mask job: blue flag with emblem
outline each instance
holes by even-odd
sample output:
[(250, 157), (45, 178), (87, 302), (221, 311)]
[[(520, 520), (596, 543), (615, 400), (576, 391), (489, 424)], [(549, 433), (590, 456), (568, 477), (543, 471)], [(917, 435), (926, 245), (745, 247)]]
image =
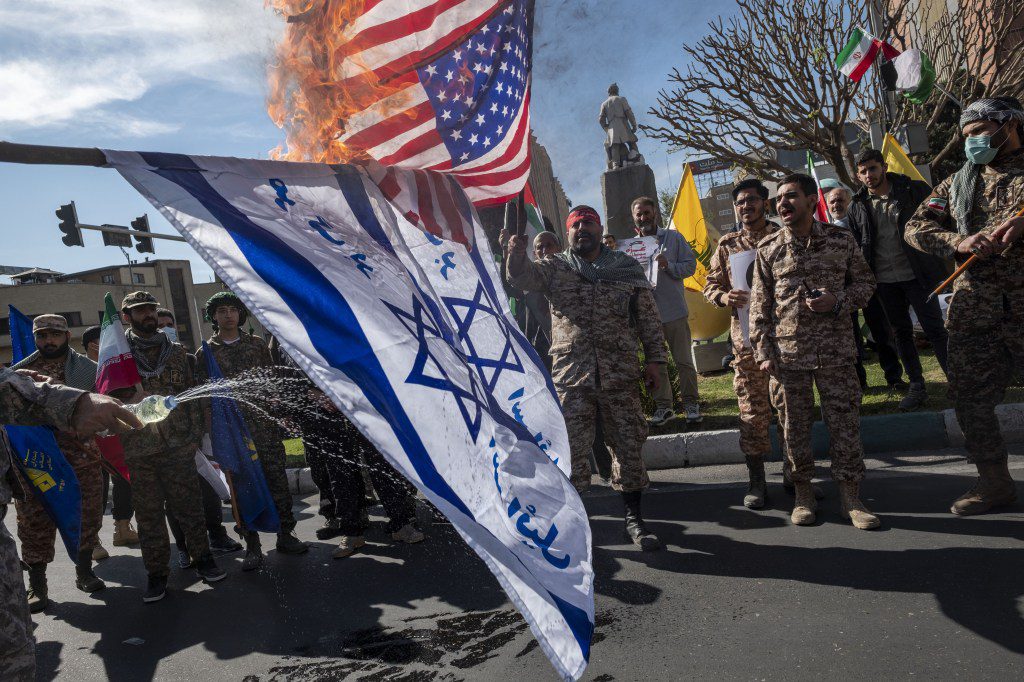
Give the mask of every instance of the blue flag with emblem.
[[(37, 499), (58, 530), (66, 549), (73, 560), (77, 559), (80, 541), (81, 523), (81, 492), (75, 472), (59, 448), (53, 430), (44, 426), (9, 426), (4, 426), (14, 455), (14, 462)], [(10, 333), (12, 341), (12, 364), (16, 364), (36, 350), (31, 321), (13, 306), (9, 306)]]
[(585, 509), (569, 478), (571, 460), (566, 427), (550, 374), (511, 316), (485, 230), (466, 192), (451, 175), (379, 165), (328, 165), (164, 154), (106, 151), (108, 161), (164, 214), (303, 370), (397, 470), (452, 522), (453, 527), (482, 559), (529, 624), (541, 648), (562, 678), (578, 679), (586, 668), (593, 630), (594, 610), (590, 528)]
[[(229, 474), (239, 514), (247, 529), (265, 532), (279, 532), (281, 527), (279, 517), (262, 469), (254, 441), (236, 401), (228, 397), (220, 395), (211, 398), (211, 442), (213, 459)], [(204, 340), (203, 347), (207, 374), (211, 381), (223, 380), (223, 376), (210, 348)]]

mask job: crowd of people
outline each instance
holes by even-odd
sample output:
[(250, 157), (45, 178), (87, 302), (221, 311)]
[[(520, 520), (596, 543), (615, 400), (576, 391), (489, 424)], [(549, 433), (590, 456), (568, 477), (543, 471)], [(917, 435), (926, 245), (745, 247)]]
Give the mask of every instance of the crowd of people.
[[(910, 381), (900, 407), (917, 410), (927, 396), (910, 310), (914, 311), (948, 379), (969, 460), (978, 466), (979, 480), (951, 506), (956, 515), (978, 514), (1017, 500), (995, 411), (1024, 355), (1024, 251), (1014, 247), (1024, 233), (1024, 218), (1014, 217), (1024, 198), (1024, 108), (1013, 99), (989, 99), (967, 106), (960, 121), (969, 160), (963, 169), (933, 189), (888, 170), (878, 150), (865, 151), (857, 160), (858, 192), (837, 184), (827, 189), (834, 224), (815, 220), (819, 188), (810, 176), (795, 173), (780, 179), (774, 205), (779, 224), (769, 219), (770, 192), (758, 178), (742, 180), (732, 194), (740, 224), (721, 239), (710, 263), (704, 295), (711, 304), (732, 309), (732, 366), (740, 419), (740, 444), (750, 476), (743, 506), (760, 510), (768, 500), (765, 461), (771, 451), (769, 428), (776, 412), (784, 447), (784, 486), (794, 497), (791, 521), (800, 526), (814, 523), (822, 490), (815, 484), (811, 438), (816, 392), (830, 436), (831, 471), (839, 487), (841, 515), (859, 529), (877, 528), (881, 521), (860, 500), (865, 469), (859, 430), (860, 399), (865, 382), (859, 315), (862, 311), (889, 383), (899, 387), (905, 370)], [(51, 425), (81, 487), (81, 540), (76, 562), (76, 587), (89, 594), (105, 587), (92, 568), (108, 554), (98, 539), (109, 492), (113, 503), (114, 545), (139, 547), (149, 582), (142, 599), (149, 604), (165, 597), (171, 560), (168, 525), (175, 539), (177, 564), (213, 584), (227, 577), (214, 555), (245, 550), (241, 570), (255, 570), (264, 561), (259, 533), (236, 516), (237, 543), (224, 525), (223, 499), (196, 470), (196, 452), (209, 451), (210, 410), (201, 400), (184, 402), (163, 421), (144, 427), (119, 401), (135, 402), (147, 395), (176, 395), (208, 380), (207, 352), (227, 379), (261, 368), (302, 381), (299, 399), (283, 403), (278, 416), (302, 436), (324, 519), (318, 539), (341, 538), (333, 556), (345, 558), (365, 545), (367, 478), (389, 517), (387, 531), (395, 542), (416, 543), (425, 539), (415, 520), (414, 491), (273, 340), (269, 344), (244, 330), (248, 313), (235, 293), (218, 292), (205, 305), (215, 333), (194, 356), (175, 340), (175, 316), (146, 291), (126, 295), (121, 315), (142, 382), (108, 397), (94, 394), (100, 330), (91, 328), (82, 338), (84, 354), (71, 347), (67, 320), (56, 314), (39, 315), (32, 322), (37, 351), (0, 375), (0, 422)], [(679, 372), (680, 402), (688, 422), (701, 420), (683, 282), (697, 268), (694, 253), (678, 232), (664, 226), (656, 200), (641, 196), (631, 204), (636, 233), (657, 240), (657, 278), (653, 286), (640, 262), (616, 248), (596, 209), (579, 205), (568, 214), (566, 250), (551, 231), (536, 235), (528, 258), (526, 236), (502, 233), (503, 270), (524, 331), (547, 364), (564, 413), (571, 453), (571, 482), (582, 493), (592, 485), (594, 452), (606, 450), (611, 464), (600, 472), (623, 497), (626, 536), (643, 551), (659, 549), (661, 542), (644, 522), (641, 501), (649, 480), (641, 454), (650, 426), (673, 417), (675, 397), (666, 367), (671, 355)], [(30, 614), (48, 606), (47, 565), (54, 560), (56, 528), (31, 492), (15, 476), (6, 452), (0, 459), (0, 519), (15, 496), (17, 532), (30, 589), (25, 594), (13, 538), (0, 528), (0, 672), (17, 680), (34, 666)], [(304, 554), (308, 545), (296, 536), (283, 441), (288, 435), (276, 420), (244, 404), (240, 405), (280, 522), (275, 549), (284, 555)], [(94, 433), (119, 432), (130, 477), (107, 472)], [(946, 322), (929, 293), (951, 268), (973, 256), (979, 259), (956, 280)], [(730, 257), (754, 251), (752, 287), (739, 286)], [(641, 407), (641, 383), (649, 389), (656, 408), (648, 419)]]

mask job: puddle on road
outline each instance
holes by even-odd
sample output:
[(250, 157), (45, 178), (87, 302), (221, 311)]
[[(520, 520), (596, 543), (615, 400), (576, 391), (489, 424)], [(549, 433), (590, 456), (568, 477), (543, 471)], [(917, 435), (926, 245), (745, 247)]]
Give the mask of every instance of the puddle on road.
[[(406, 682), (455, 681), (465, 679), (459, 670), (469, 670), (506, 653), (504, 649), (524, 633), (529, 635), (528, 626), (517, 611), (510, 609), (405, 619), (406, 627), (396, 629), (374, 628), (345, 634), (337, 637), (327, 636), (308, 646), (299, 648), (281, 664), (270, 669), (266, 676), (247, 676), (243, 682), (297, 682), (305, 680), (378, 680), (382, 682)], [(596, 614), (595, 644), (603, 640), (608, 632), (618, 630), (616, 617), (610, 612)], [(525, 656), (538, 646), (533, 637), (515, 657)], [(602, 680), (613, 680), (611, 676), (603, 676)]]

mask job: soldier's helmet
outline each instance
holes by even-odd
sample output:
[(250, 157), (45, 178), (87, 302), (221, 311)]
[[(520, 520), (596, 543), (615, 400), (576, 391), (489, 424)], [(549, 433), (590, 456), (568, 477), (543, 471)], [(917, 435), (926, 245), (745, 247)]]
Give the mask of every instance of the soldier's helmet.
[(146, 291), (136, 291), (130, 293), (125, 296), (122, 302), (122, 311), (126, 311), (132, 308), (140, 306), (149, 305), (160, 306), (154, 295)]
[(608, 94), (614, 96), (619, 95), (619, 87), (616, 83), (612, 83), (608, 88)]
[(233, 292), (227, 291), (222, 291), (215, 294), (208, 299), (205, 306), (205, 316), (207, 321), (211, 322), (216, 330), (218, 326), (214, 318), (214, 313), (218, 307), (224, 305), (236, 307), (239, 311), (239, 326), (244, 325), (248, 318), (248, 311), (240, 299)]

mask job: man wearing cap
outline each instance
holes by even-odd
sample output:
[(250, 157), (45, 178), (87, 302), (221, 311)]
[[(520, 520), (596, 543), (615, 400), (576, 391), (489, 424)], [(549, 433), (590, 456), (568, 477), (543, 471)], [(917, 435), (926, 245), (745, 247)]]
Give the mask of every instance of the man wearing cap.
[[(166, 504), (173, 512), (183, 531), (199, 577), (208, 583), (217, 582), (227, 576), (217, 565), (211, 553), (203, 517), (198, 474), (195, 467), (195, 455), (203, 435), (203, 419), (198, 400), (181, 403), (164, 419), (121, 438), (132, 480), (132, 489), (143, 559), (149, 578), (144, 600), (147, 604), (165, 597), (170, 549), (164, 510)], [(157, 299), (147, 291), (136, 291), (127, 295), (122, 302), (122, 316), (129, 326), (126, 336), (142, 380), (145, 395), (176, 395), (197, 384), (192, 359), (182, 346), (158, 331)]]
[[(81, 492), (81, 528), (79, 553), (76, 559), (76, 587), (90, 594), (106, 586), (92, 571), (92, 551), (99, 546), (99, 532), (102, 519), (103, 481), (98, 447), (93, 438), (82, 438), (69, 432), (57, 432), (56, 437), (59, 448), (75, 472)], [(34, 318), (32, 331), (37, 350), (11, 368), (32, 371), (57, 383), (88, 392), (95, 386), (96, 364), (70, 347), (70, 335), (66, 319), (57, 314), (44, 314)], [(29, 606), (33, 613), (43, 611), (48, 604), (47, 565), (54, 560), (56, 527), (32, 490), (23, 482), (25, 497), (16, 503), (18, 535), (22, 546), (22, 558), (29, 568)]]
[[(651, 288), (641, 265), (625, 253), (613, 251), (602, 245), (602, 226), (598, 213), (586, 205), (571, 210), (566, 223), (570, 248), (551, 257), (533, 263), (526, 257), (527, 236), (512, 236), (506, 257), (509, 282), (523, 290), (544, 292), (550, 302), (552, 314), (552, 377), (562, 405), (570, 443), (573, 485), (581, 492), (590, 488), (591, 472), (589, 457), (595, 434), (595, 412), (600, 409), (605, 439), (612, 456), (612, 486), (624, 496), (626, 531), (631, 541), (645, 551), (660, 548), (659, 539), (646, 528), (641, 513), (641, 492), (650, 483), (640, 454), (648, 432), (640, 402), (638, 380), (643, 376), (650, 388), (657, 388), (660, 365), (666, 363), (665, 342)], [(648, 362), (642, 374), (638, 359), (638, 336)]]
[[(212, 323), (215, 333), (206, 341), (224, 378), (230, 379), (246, 371), (258, 368), (273, 368), (273, 363), (267, 343), (240, 328), (248, 320), (248, 312), (238, 297), (229, 290), (212, 295), (205, 305), (206, 318)], [(286, 458), (283, 444), (284, 432), (276, 423), (244, 404), (239, 404), (240, 409), (252, 435), (268, 487), (274, 500), (281, 524), (276, 543), (277, 552), (288, 554), (301, 554), (308, 551), (308, 546), (294, 535), (296, 522), (292, 509), (292, 497), (285, 472)], [(242, 569), (249, 570), (257, 568), (262, 560), (261, 542), (257, 531), (245, 531), (246, 553)], [(196, 354), (200, 376), (206, 380), (206, 362), (204, 351), (201, 347)]]
[[(141, 428), (141, 423), (115, 399), (50, 382), (38, 382), (26, 375), (7, 368), (0, 368), (0, 424), (28, 426), (45, 425), (58, 429), (60, 433), (73, 432), (82, 437), (88, 437), (102, 430), (121, 431), (127, 428)], [(35, 680), (35, 657), (32, 627), (16, 545), (3, 521), (14, 490), (12, 456), (25, 457), (24, 453), (11, 453), (7, 438), (0, 431), (0, 680), (27, 682)]]
[(950, 511), (959, 515), (981, 514), (1016, 501), (1016, 485), (1008, 470), (1006, 447), (994, 408), (1004, 400), (1006, 388), (1024, 363), (1024, 249), (1019, 242), (1024, 231), (1024, 218), (1016, 216), (1024, 204), (1024, 108), (1018, 100), (1007, 97), (977, 100), (963, 111), (960, 122), (968, 162), (958, 171), (938, 185), (915, 213), (904, 231), (907, 244), (939, 258), (954, 259), (961, 264), (974, 254), (979, 258), (955, 281), (947, 315), (949, 382), (958, 422), (964, 434), (968, 460), (976, 465), (980, 477), (974, 486), (953, 503)]

